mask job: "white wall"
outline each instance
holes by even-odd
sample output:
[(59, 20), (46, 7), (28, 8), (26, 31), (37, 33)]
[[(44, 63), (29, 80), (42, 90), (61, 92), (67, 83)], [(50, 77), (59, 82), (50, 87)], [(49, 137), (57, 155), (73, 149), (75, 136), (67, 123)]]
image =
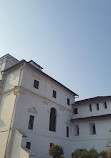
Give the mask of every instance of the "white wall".
[[(72, 117), (75, 118), (87, 117), (94, 116), (102, 115), (106, 114), (110, 114), (111, 108), (110, 104), (111, 106), (111, 99), (108, 100), (100, 101), (93, 103), (92, 104), (90, 103), (88, 104), (89, 103), (85, 104), (77, 104), (73, 105), (73, 108), (76, 108), (77, 106), (78, 110), (78, 114), (72, 114)], [(107, 109), (104, 108), (104, 102), (108, 103), (107, 104)], [(97, 110), (96, 105), (97, 102), (99, 105), (99, 110)], [(91, 104), (92, 108), (92, 111), (89, 110), (89, 105)]]
[(27, 152), (22, 148), (21, 147), (20, 157), (18, 158), (31, 158)]
[[(18, 60), (14, 58), (9, 55), (8, 55), (4, 56), (4, 57), (0, 59), (0, 71), (2, 71), (7, 68), (17, 63), (18, 61)], [(2, 76), (0, 72), (0, 81), (2, 78)]]
[(10, 67), (18, 62), (18, 60), (14, 58), (9, 55), (7, 56), (7, 60), (5, 68), (6, 68)]
[[(48, 151), (50, 143), (52, 143), (59, 144), (63, 146), (65, 144), (70, 144), (71, 142), (70, 138), (66, 138), (66, 126), (69, 125), (70, 118), (71, 112), (71, 106), (67, 105), (67, 97), (72, 100), (74, 101), (74, 96), (69, 92), (63, 88), (58, 86), (59, 85), (47, 78), (45, 78), (40, 74), (36, 74), (36, 78), (35, 76), (35, 72), (29, 69), (26, 69), (23, 73), (23, 77), (21, 83), (22, 86), (29, 90), (30, 90), (30, 92), (21, 90), (17, 100), (16, 107), (15, 116), (14, 121), (13, 128), (18, 128), (25, 132), (28, 137), (27, 137), (26, 141), (22, 140), (22, 144), (25, 147), (27, 141), (31, 140), (32, 144), (32, 149), (31, 147), (32, 152), (36, 153), (36, 157), (38, 155), (42, 158), (43, 158), (45, 154), (47, 158), (48, 156)], [(6, 127), (9, 127), (12, 116), (12, 112), (14, 107), (15, 102), (15, 98), (14, 91), (10, 91), (12, 92), (7, 93), (2, 96), (1, 107), (1, 117), (4, 122), (6, 125)], [(20, 69), (18, 69), (8, 74), (6, 78), (4, 89), (5, 92), (10, 89), (10, 90), (16, 86), (18, 85), (20, 76)], [(56, 132), (53, 132), (49, 131), (49, 127), (50, 109), (53, 107), (55, 107), (57, 111), (57, 115)], [(34, 123), (34, 127), (33, 131), (29, 130), (28, 128), (29, 116), (34, 114), (35, 118)], [(33, 87), (34, 79), (39, 79), (40, 84), (38, 90)], [(52, 96), (53, 89), (57, 91), (57, 97), (55, 100)], [(37, 114), (30, 112), (30, 108), (34, 108), (33, 107), (37, 109)], [(13, 138), (13, 143), (16, 144), (20, 144), (18, 139), (15, 139), (15, 134)], [(17, 146), (12, 145), (12, 147), (11, 158), (13, 158), (14, 152), (12, 152), (16, 149), (12, 149)], [(70, 153), (69, 151), (65, 151), (67, 155), (67, 158)], [(44, 139), (46, 143), (44, 145), (44, 150), (42, 149), (44, 141)], [(38, 142), (39, 139), (39, 144)], [(41, 141), (41, 146), (40, 144)]]
[[(35, 71), (28, 67), (25, 67), (22, 74), (22, 79), (20, 83), (22, 87), (18, 94), (18, 98), (16, 104), (16, 108), (13, 125), (13, 129), (19, 129), (27, 135), (27, 139), (23, 140), (18, 139), (18, 136), (14, 135), (13, 140), (12, 151), (20, 149), (22, 144), (23, 148), (26, 146), (26, 142), (31, 141), (31, 151), (36, 154), (34, 158), (49, 158), (48, 151), (51, 143), (62, 145), (64, 149), (65, 157), (71, 158), (71, 154), (73, 150), (79, 148), (79, 149), (86, 148), (90, 149), (91, 147), (95, 147), (99, 151), (106, 149), (106, 145), (109, 139), (108, 134), (111, 127), (110, 118), (106, 119), (79, 121), (75, 122), (75, 124), (79, 124), (80, 136), (74, 136), (74, 123), (71, 124), (70, 121), (71, 117), (75, 118), (80, 117), (86, 117), (98, 115), (106, 114), (110, 113), (111, 109), (110, 105), (111, 101), (107, 101), (107, 109), (104, 109), (103, 102), (99, 102), (99, 110), (96, 110), (96, 103), (92, 104), (92, 112), (89, 111), (89, 104), (83, 105), (77, 105), (78, 109), (78, 114), (73, 116), (72, 111), (72, 106), (67, 105), (67, 98), (71, 99), (71, 103), (74, 103), (75, 99), (71, 92), (66, 90), (65, 88), (61, 86), (42, 74), (37, 71)], [(15, 101), (15, 96), (12, 90), (12, 92), (4, 94), (2, 97), (1, 106), (1, 117), (4, 122), (6, 126), (4, 127), (9, 127), (11, 119), (13, 109)], [(7, 75), (4, 91), (11, 89), (18, 85), (19, 81), (20, 73), (20, 69), (17, 70)], [(49, 131), (49, 126), (50, 110), (53, 106), (57, 111), (56, 132)], [(96, 135), (89, 135), (89, 123), (94, 122), (96, 126)], [(28, 129), (29, 118), (31, 114), (34, 116), (34, 126), (33, 130)], [(3, 156), (7, 136), (5, 140), (4, 135), (0, 135), (0, 139), (4, 139), (4, 144), (2, 149), (0, 149)], [(33, 88), (34, 79), (39, 80), (39, 89)], [(53, 98), (52, 95), (54, 89), (57, 93), (57, 99)], [(69, 137), (66, 137), (66, 126), (69, 126)], [(21, 149), (21, 158), (23, 155), (27, 155), (24, 150)], [(11, 158), (15, 158), (13, 151)], [(14, 146), (14, 144), (18, 144), (18, 147)], [(2, 143), (0, 143), (0, 147), (2, 147)]]
[(1, 132), (0, 130), (0, 157), (3, 158), (4, 158), (4, 157), (6, 146), (8, 135), (8, 131), (4, 132)]
[(14, 130), (13, 131), (13, 137), (11, 146), (11, 150), (10, 155), (8, 153), (8, 158), (30, 158), (30, 156), (29, 152), (22, 148), (22, 141), (25, 139), (21, 133), (18, 132), (20, 131)]
[[(48, 98), (53, 101), (66, 107), (67, 108), (71, 109), (72, 108), (68, 105), (67, 104), (67, 98), (69, 98), (71, 103), (71, 104), (75, 102), (75, 98), (73, 94), (65, 89), (65, 88), (61, 86), (49, 78), (42, 74), (42, 71), (41, 73), (37, 71), (35, 71), (32, 69), (26, 68), (24, 71), (22, 80), (21, 85), (40, 95), (44, 97)], [(37, 89), (33, 87), (34, 81), (34, 79), (39, 81), (39, 89)], [(56, 99), (52, 97), (53, 90), (55, 90), (57, 93), (57, 97)]]
[(0, 113), (0, 117), (5, 124), (6, 127), (9, 127), (10, 125), (12, 114), (15, 101), (15, 94), (14, 96), (13, 92), (9, 92), (11, 93), (6, 94), (5, 93), (2, 97), (0, 111), (1, 115)]
[[(76, 149), (81, 149), (85, 148), (89, 149), (93, 147), (97, 149), (100, 153), (101, 150), (106, 150), (106, 146), (108, 142), (109, 138), (109, 131), (111, 128), (111, 122), (110, 118), (106, 118), (108, 119), (101, 119), (97, 120), (93, 119), (94, 120), (88, 120), (80, 121), (73, 123), (73, 125), (78, 124), (79, 126), (79, 136), (73, 136), (74, 143), (73, 144), (73, 148)], [(96, 129), (96, 134), (92, 135), (90, 134), (89, 125), (91, 123), (95, 123)], [(74, 130), (73, 128), (73, 132), (74, 134)]]
[(14, 88), (14, 86), (18, 86), (19, 81), (20, 73), (21, 70), (19, 69), (17, 70), (12, 72), (7, 75), (4, 87), (4, 91), (6, 91), (12, 88)]
[[(14, 128), (19, 128), (28, 136), (26, 140), (26, 141), (30, 141), (32, 142), (32, 146), (31, 151), (37, 154), (35, 155), (38, 156), (41, 158), (42, 158), (46, 155), (48, 158), (48, 151), (50, 144), (50, 143), (59, 144), (63, 146), (65, 146), (65, 151), (67, 155), (70, 155), (70, 151), (66, 149), (66, 144), (71, 144), (71, 132), (69, 138), (66, 137), (66, 126), (69, 125), (68, 123), (70, 119), (70, 111), (68, 110), (63, 109), (55, 104), (50, 102), (48, 102), (38, 97), (31, 94), (29, 94), (26, 92), (19, 95), (18, 100), (16, 107), (15, 119), (14, 124)], [(56, 132), (49, 131), (49, 127), (50, 109), (53, 107), (55, 107), (57, 111), (57, 117), (56, 128)], [(34, 126), (33, 130), (28, 129), (29, 117), (31, 115), (35, 116), (34, 121)], [(37, 111), (37, 114), (32, 112), (27, 111), (32, 108), (34, 107)], [(24, 142), (24, 147), (26, 144), (26, 142)], [(70, 132), (72, 129), (71, 128), (70, 126)]]
[(12, 142), (11, 151), (10, 158), (20, 158), (21, 146), (22, 139), (22, 135), (20, 135), (17, 131), (13, 131), (13, 138)]

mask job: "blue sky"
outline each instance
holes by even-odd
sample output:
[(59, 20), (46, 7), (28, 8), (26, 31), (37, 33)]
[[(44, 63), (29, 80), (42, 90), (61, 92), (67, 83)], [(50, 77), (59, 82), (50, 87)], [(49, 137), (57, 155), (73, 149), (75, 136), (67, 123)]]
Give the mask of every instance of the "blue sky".
[(111, 95), (111, 69), (110, 71), (111, 63), (111, 0), (18, 0), (1, 0), (0, 3), (0, 57), (7, 53), (11, 54), (11, 55), (20, 60), (23, 59), (29, 60), (31, 59), (43, 67), (45, 72), (75, 92), (80, 95), (79, 99), (83, 99), (103, 95)]

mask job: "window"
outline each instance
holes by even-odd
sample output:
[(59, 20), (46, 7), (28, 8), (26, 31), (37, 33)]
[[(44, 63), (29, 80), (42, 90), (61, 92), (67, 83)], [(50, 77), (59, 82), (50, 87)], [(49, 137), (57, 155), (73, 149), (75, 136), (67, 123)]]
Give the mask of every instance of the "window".
[(95, 123), (90, 123), (89, 126), (90, 134), (92, 135), (96, 134), (96, 130)]
[(104, 108), (107, 109), (107, 104), (108, 103), (104, 102)]
[(51, 143), (50, 143), (50, 148), (55, 144)]
[(26, 144), (26, 148), (29, 149), (31, 148), (31, 142), (27, 142)]
[(98, 103), (96, 104), (97, 110), (99, 110), (99, 104)]
[(56, 98), (56, 92), (57, 91), (53, 90), (53, 97)]
[(30, 115), (28, 128), (29, 129), (33, 130), (34, 118), (34, 116)]
[(71, 99), (67, 98), (67, 105), (70, 105), (70, 100)]
[(34, 86), (33, 84), (34, 88), (38, 89), (39, 87), (39, 81), (35, 80), (34, 81)]
[(54, 131), (55, 133), (56, 129), (56, 117), (57, 113), (56, 115), (56, 109), (55, 108), (51, 108), (50, 113), (49, 127), (49, 131)]
[(74, 114), (78, 114), (78, 108), (74, 108), (73, 111)]
[(75, 125), (74, 128), (74, 134), (75, 136), (79, 136), (79, 125)]
[(92, 105), (90, 103), (89, 107), (89, 111), (92, 111)]
[(69, 137), (69, 126), (66, 126), (66, 137)]

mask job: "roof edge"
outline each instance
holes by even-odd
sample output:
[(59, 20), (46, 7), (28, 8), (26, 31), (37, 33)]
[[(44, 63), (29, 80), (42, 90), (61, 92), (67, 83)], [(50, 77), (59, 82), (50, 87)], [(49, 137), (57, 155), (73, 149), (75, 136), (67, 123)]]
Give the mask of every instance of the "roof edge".
[(45, 73), (42, 71), (41, 71), (34, 66), (28, 62), (24, 60), (22, 60), (18, 62), (14, 65), (8, 68), (3, 70), (2, 72), (6, 72), (9, 71), (14, 68), (18, 66), (24, 62), (34, 69), (45, 75), (51, 79), (55, 82), (62, 86), (69, 91), (75, 96), (79, 97), (79, 95), (74, 92), (59, 82)]
[(100, 99), (104, 99), (111, 98), (111, 96), (96, 96), (98, 97), (94, 97), (81, 100), (77, 101), (73, 104), (71, 105), (73, 105), (86, 102), (92, 101), (96, 100), (95, 101)]
[(4, 58), (9, 56), (10, 57), (18, 61), (20, 61), (11, 55), (7, 53), (8, 54), (6, 54), (0, 58), (0, 60)]

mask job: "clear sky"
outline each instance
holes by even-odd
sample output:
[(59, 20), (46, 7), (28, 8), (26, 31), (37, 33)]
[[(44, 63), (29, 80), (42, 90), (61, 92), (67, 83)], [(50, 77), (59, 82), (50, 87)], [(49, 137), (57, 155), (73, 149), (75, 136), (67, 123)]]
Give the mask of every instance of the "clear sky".
[(23, 59), (28, 60), (32, 59), (33, 60), (44, 68), (44, 72), (51, 76), (60, 82), (79, 95), (79, 99), (84, 99), (86, 98), (104, 95), (111, 95), (111, 0), (0, 0), (0, 57), (8, 53), (20, 60)]

